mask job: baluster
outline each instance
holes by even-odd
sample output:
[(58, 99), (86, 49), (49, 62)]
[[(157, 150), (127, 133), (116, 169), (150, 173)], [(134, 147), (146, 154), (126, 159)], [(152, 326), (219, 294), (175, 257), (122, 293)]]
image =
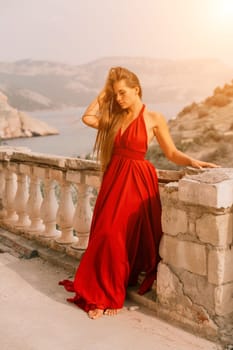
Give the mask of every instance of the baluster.
[(68, 182), (64, 180), (61, 184), (61, 194), (59, 208), (57, 214), (57, 221), (59, 226), (61, 230), (61, 235), (57, 240), (56, 238), (56, 242), (64, 244), (67, 244), (72, 243), (77, 241), (77, 237), (74, 236), (73, 231), (73, 220), (75, 208), (72, 200), (71, 189), (71, 184)]
[(72, 248), (76, 249), (85, 250), (87, 247), (89, 238), (89, 234), (92, 216), (92, 211), (90, 203), (90, 198), (92, 193), (91, 188), (92, 187), (85, 185), (87, 184), (79, 184), (77, 185), (78, 189), (78, 193), (77, 202), (75, 213), (74, 215), (73, 226), (77, 233), (78, 239), (77, 243), (73, 244)]
[(0, 219), (3, 219), (6, 215), (5, 205), (4, 201), (5, 187), (6, 182), (5, 179), (5, 173), (1, 164), (0, 173)]
[(41, 217), (43, 221), (45, 228), (43, 232), (40, 235), (46, 238), (51, 238), (58, 237), (60, 234), (60, 230), (59, 232), (56, 228), (56, 215), (58, 207), (58, 206), (55, 194), (55, 185), (54, 180), (49, 179), (45, 179), (44, 182), (44, 191), (45, 189), (44, 198), (41, 207)]
[(26, 174), (18, 173), (17, 176), (17, 190), (15, 198), (15, 206), (16, 212), (18, 215), (18, 219), (16, 223), (17, 228), (18, 227), (26, 227), (30, 225), (30, 221), (28, 217), (27, 210), (27, 203), (29, 195), (28, 190), (28, 179)]
[(15, 211), (14, 203), (17, 187), (17, 177), (15, 173), (14, 173), (9, 169), (7, 169), (6, 171), (6, 175), (5, 194), (5, 201), (6, 217), (4, 221), (7, 223), (10, 223), (16, 221), (18, 217)]
[(44, 229), (45, 228), (42, 222), (40, 214), (41, 205), (43, 200), (40, 186), (41, 182), (41, 181), (38, 176), (32, 174), (30, 182), (29, 201), (28, 199), (27, 207), (29, 215), (31, 222), (30, 226), (28, 228), (29, 232), (36, 234), (40, 234)]

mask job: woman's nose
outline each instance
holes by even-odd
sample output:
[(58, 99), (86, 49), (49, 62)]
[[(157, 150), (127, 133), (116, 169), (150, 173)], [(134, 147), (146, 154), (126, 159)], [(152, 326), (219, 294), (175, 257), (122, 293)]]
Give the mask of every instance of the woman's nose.
[(118, 93), (116, 96), (116, 101), (119, 102), (120, 100), (120, 95)]

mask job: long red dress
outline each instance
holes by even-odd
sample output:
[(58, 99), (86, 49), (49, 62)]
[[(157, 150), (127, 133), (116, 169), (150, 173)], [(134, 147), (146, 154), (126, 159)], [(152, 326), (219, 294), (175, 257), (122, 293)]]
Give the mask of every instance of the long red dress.
[(145, 278), (139, 289), (139, 294), (143, 294), (151, 287), (156, 276), (156, 270), (159, 259), (158, 251), (160, 239), (162, 234), (161, 223), (161, 208), (156, 171), (153, 165), (144, 159), (147, 148), (147, 134), (143, 115), (144, 104), (138, 116), (132, 121), (122, 135), (121, 128), (115, 138), (112, 159), (104, 174), (102, 184), (97, 199), (93, 215), (89, 243), (77, 270), (74, 281), (65, 280), (60, 282), (68, 291), (75, 292), (75, 296), (67, 301), (73, 302), (86, 311), (98, 308), (103, 310), (107, 308), (116, 309), (122, 308), (125, 299), (127, 286), (136, 284), (140, 272), (145, 272)]

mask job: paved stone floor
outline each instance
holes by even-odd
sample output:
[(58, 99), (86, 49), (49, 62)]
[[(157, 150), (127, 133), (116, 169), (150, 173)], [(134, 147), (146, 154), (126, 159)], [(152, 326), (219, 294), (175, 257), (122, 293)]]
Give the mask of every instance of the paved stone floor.
[(103, 316), (100, 320), (90, 320), (85, 313), (74, 305), (66, 303), (66, 297), (71, 296), (58, 284), (59, 280), (71, 277), (65, 269), (56, 266), (37, 257), (30, 259), (21, 259), (7, 252), (1, 252), (0, 257), (0, 350), (7, 350), (126, 350), (136, 350), (140, 349), (155, 350), (213, 350), (222, 349), (218, 345), (186, 332), (158, 319), (147, 309), (137, 306), (130, 301), (126, 301), (124, 308), (116, 317)]

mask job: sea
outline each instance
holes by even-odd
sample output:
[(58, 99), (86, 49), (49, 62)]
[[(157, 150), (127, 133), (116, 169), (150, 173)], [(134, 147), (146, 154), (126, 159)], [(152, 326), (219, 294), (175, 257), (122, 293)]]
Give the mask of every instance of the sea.
[[(15, 147), (28, 147), (32, 152), (36, 152), (71, 157), (78, 157), (83, 158), (92, 153), (96, 135), (96, 130), (83, 124), (81, 118), (85, 108), (81, 107), (76, 108), (68, 108), (61, 110), (49, 110), (26, 112), (28, 114), (45, 122), (58, 129), (59, 135), (39, 136), (28, 138), (18, 138), (4, 141), (3, 143)], [(163, 114), (166, 118), (168, 120), (175, 117), (184, 106), (184, 102), (178, 102), (174, 103), (163, 103), (155, 105), (147, 105), (148, 109), (158, 111)]]

